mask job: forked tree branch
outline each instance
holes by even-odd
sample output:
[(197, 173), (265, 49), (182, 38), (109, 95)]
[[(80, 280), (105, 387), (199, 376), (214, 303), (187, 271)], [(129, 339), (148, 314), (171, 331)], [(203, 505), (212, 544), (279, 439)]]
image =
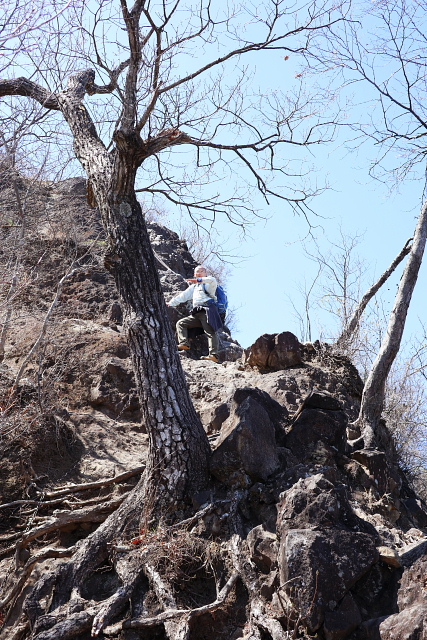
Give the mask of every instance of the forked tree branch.
[(339, 347), (343, 347), (351, 341), (359, 326), (361, 317), (366, 307), (370, 301), (395, 270), (405, 257), (411, 250), (410, 244), (414, 238), (410, 238), (406, 242), (403, 248), (387, 270), (383, 273), (376, 283), (369, 288), (360, 301), (353, 315), (337, 340), (335, 344)]

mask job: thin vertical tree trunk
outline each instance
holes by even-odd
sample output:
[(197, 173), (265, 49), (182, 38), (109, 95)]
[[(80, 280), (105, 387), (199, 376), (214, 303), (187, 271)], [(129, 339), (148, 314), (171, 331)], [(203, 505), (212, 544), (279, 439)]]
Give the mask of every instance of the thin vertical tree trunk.
[(400, 282), (393, 309), (390, 316), (388, 327), (379, 352), (364, 387), (359, 415), (353, 426), (359, 427), (362, 432), (365, 447), (375, 447), (375, 435), (384, 406), (386, 381), (392, 365), (399, 350), (404, 329), (408, 310), (414, 288), (416, 283), (424, 252), (427, 234), (427, 200), (421, 210), (407, 262)]

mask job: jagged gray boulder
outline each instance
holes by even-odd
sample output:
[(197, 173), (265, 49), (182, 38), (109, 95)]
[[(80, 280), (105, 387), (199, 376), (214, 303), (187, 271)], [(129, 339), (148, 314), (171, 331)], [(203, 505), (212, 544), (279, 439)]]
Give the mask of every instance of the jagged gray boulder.
[(318, 441), (323, 443), (328, 446), (333, 447), (339, 452), (344, 453), (347, 445), (346, 430), (348, 419), (347, 415), (342, 411), (309, 408), (305, 408), (301, 413), (292, 426), (286, 440), (286, 446), (300, 459), (307, 459), (314, 450)]
[[(306, 625), (313, 633), (325, 623), (331, 640), (340, 640), (350, 633), (360, 618), (360, 612), (351, 599), (343, 600), (350, 590), (378, 559), (379, 554), (376, 548), (376, 530), (355, 515), (349, 503), (344, 486), (336, 486), (321, 474), (302, 478), (281, 495), (281, 500), (278, 506), (277, 529), (279, 540), (279, 569), (281, 585), (296, 608), (302, 602)], [(345, 609), (351, 609), (352, 614), (347, 627)]]
[(277, 566), (277, 562), (278, 546), (276, 534), (265, 529), (263, 525), (259, 525), (253, 528), (248, 534), (247, 539), (248, 546), (250, 551), (251, 559), (254, 563), (263, 573), (268, 574), (272, 569), (272, 568)]
[(280, 467), (276, 444), (274, 427), (265, 409), (253, 398), (247, 397), (235, 410), (228, 420), (223, 424), (217, 444), (211, 459), (211, 473), (227, 485), (242, 484), (247, 484), (246, 476), (252, 481), (265, 480)]
[(295, 607), (301, 611), (303, 620), (310, 632), (315, 632), (323, 624), (326, 612), (336, 612), (339, 603), (352, 587), (370, 568), (378, 559), (378, 553), (373, 538), (367, 534), (331, 528), (330, 530), (320, 531), (309, 529), (291, 529), (281, 538), (279, 556), (280, 578), (281, 584)]
[(351, 457), (365, 467), (374, 480), (380, 495), (388, 493), (392, 495), (396, 495), (396, 490), (400, 485), (401, 482), (398, 474), (391, 467), (388, 463), (385, 453), (381, 451), (365, 450), (354, 451)]
[(361, 614), (351, 594), (347, 593), (334, 611), (325, 611), (323, 628), (325, 636), (325, 640), (345, 640), (349, 635), (353, 631), (357, 628), (361, 621)]
[(424, 640), (427, 636), (427, 597), (426, 586), (427, 564), (427, 557), (425, 554), (415, 562), (414, 565), (405, 570), (401, 580), (401, 585), (398, 594), (397, 601), (399, 612), (386, 618), (378, 623), (379, 636), (380, 640)]

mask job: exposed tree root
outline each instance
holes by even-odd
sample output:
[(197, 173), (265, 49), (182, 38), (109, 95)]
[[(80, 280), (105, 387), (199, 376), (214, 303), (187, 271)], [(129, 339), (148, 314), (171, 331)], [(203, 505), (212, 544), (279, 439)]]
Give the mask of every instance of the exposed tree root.
[[(260, 594), (261, 584), (257, 568), (252, 563), (238, 506), (246, 493), (237, 490), (229, 499), (208, 504), (191, 517), (171, 526), (143, 531), (136, 537), (140, 507), (141, 482), (124, 498), (100, 505), (96, 508), (61, 514), (28, 532), (19, 543), (20, 549), (36, 537), (71, 523), (93, 520), (97, 514), (105, 520), (96, 531), (70, 549), (46, 548), (30, 558), (14, 577), (16, 581), (0, 604), (12, 610), (36, 563), (50, 557), (65, 557), (73, 554), (71, 559), (40, 577), (24, 603), (23, 611), (30, 622), (31, 632), (24, 629), (22, 639), (43, 640), (70, 640), (90, 631), (93, 637), (118, 635), (124, 631), (128, 634), (144, 629), (163, 627), (168, 640), (188, 640), (191, 634), (192, 621), (197, 618), (230, 607), (236, 597), (236, 585), (240, 580), (248, 597), (245, 634), (254, 640), (268, 637), (272, 640), (284, 640), (290, 636), (280, 622), (272, 616)], [(209, 535), (187, 531), (215, 510), (222, 511), (219, 517), (230, 536), (228, 543), (217, 544), (219, 556), (210, 556), (208, 551), (212, 543)], [(118, 584), (113, 593), (100, 602), (92, 601), (87, 580), (103, 566)], [(192, 605), (180, 589), (180, 585), (201, 575), (212, 594), (214, 579), (216, 593), (210, 602), (202, 601)], [(105, 508), (111, 509), (121, 501), (125, 500), (106, 521)], [(212, 559), (219, 565), (213, 570)], [(159, 604), (163, 611), (158, 613)]]
[(6, 542), (11, 540), (15, 540), (21, 536), (21, 532), (18, 531), (17, 533), (16, 531), (13, 533), (0, 536), (0, 542)]
[(186, 618), (187, 624), (191, 617), (196, 617), (215, 610), (223, 604), (240, 575), (236, 570), (231, 575), (227, 582), (217, 595), (216, 600), (209, 604), (193, 609), (169, 609), (158, 615), (153, 617), (137, 618), (123, 623), (123, 628), (141, 628), (155, 626), (173, 619), (180, 617)]
[[(16, 545), (15, 544), (1, 550), (0, 553), (0, 558), (2, 558), (9, 555), (15, 551), (16, 547)], [(18, 537), (20, 536), (16, 536), (14, 537)]]
[(37, 554), (30, 557), (22, 569), (18, 572), (17, 581), (16, 578), (12, 589), (0, 602), (0, 609), (3, 610), (20, 592), (23, 586), (27, 580), (34, 566), (38, 563), (49, 557), (59, 558), (66, 557), (71, 557), (75, 550), (74, 546), (67, 549), (55, 548), (46, 548)]
[(60, 513), (39, 526), (35, 527), (26, 533), (18, 543), (16, 547), (16, 567), (18, 568), (20, 564), (19, 558), (21, 550), (27, 546), (29, 542), (39, 537), (68, 526), (71, 524), (77, 524), (85, 522), (103, 522), (111, 512), (115, 511), (119, 505), (123, 502), (125, 496), (121, 496), (111, 501), (102, 503), (94, 508), (90, 508)]
[[(69, 606), (72, 600), (79, 603), (76, 612), (80, 613), (86, 601), (82, 598), (78, 598), (80, 588), (86, 577), (108, 557), (108, 548), (117, 536), (123, 535), (128, 531), (134, 530), (137, 524), (140, 508), (140, 502), (141, 480), (136, 487), (126, 496), (120, 507), (90, 535), (83, 541), (77, 543), (75, 555), (68, 563), (61, 565), (51, 572), (44, 575), (37, 583), (27, 598), (24, 605), (24, 612), (35, 630), (40, 620), (44, 620), (43, 625), (50, 628), (62, 623), (61, 606), (66, 605), (67, 615), (71, 622), (72, 612)], [(83, 631), (76, 631), (76, 629), (90, 629), (93, 621), (103, 603), (90, 611), (89, 617), (80, 615), (75, 628), (69, 627), (59, 630), (56, 638), (74, 637)], [(45, 598), (49, 599), (53, 592), (53, 596), (49, 609), (55, 613), (45, 615), (45, 606), (40, 603)]]
[[(64, 616), (63, 620), (47, 630), (43, 630), (38, 633), (39, 624), (35, 629), (36, 635), (33, 636), (34, 640), (69, 640), (91, 629), (92, 623), (96, 613), (96, 608), (92, 607), (76, 613), (71, 616)], [(51, 617), (46, 616), (46, 618), (41, 620), (42, 623), (50, 621)], [(53, 618), (56, 619), (57, 615)]]
[(221, 504), (225, 501), (216, 501), (218, 502), (208, 504), (207, 506), (200, 510), (195, 514), (193, 516), (175, 524), (170, 526), (169, 529), (173, 531), (174, 529), (188, 527), (192, 526), (198, 522), (202, 518), (206, 515), (210, 513), (214, 510)]
[(30, 630), (30, 626), (28, 621), (26, 621), (22, 623), (17, 625), (14, 629), (8, 636), (8, 640), (24, 640), (25, 637), (28, 637), (28, 634)]
[(115, 616), (126, 607), (133, 593), (136, 586), (145, 570), (144, 566), (147, 552), (138, 550), (132, 554), (131, 560), (128, 556), (119, 557), (114, 563), (116, 571), (122, 583), (118, 590), (109, 598), (103, 602), (101, 607), (94, 619), (92, 625), (92, 636), (97, 637), (112, 619)]
[(30, 499), (17, 500), (12, 502), (0, 505), (0, 510), (8, 508), (12, 508), (20, 506), (29, 506), (33, 505), (36, 507), (42, 507), (51, 506), (59, 504), (68, 504), (65, 500), (61, 498), (49, 501), (45, 501)]
[[(38, 500), (34, 500), (30, 499), (26, 500), (20, 500), (0, 505), (0, 510), (6, 508), (11, 508), (23, 505), (35, 507), (29, 511), (21, 511), (20, 516), (30, 515), (40, 509), (57, 505), (62, 505), (72, 509), (77, 506), (86, 506), (99, 503), (105, 500), (105, 496), (101, 497), (92, 498), (85, 500), (75, 500), (71, 502), (65, 497), (46, 501)], [(41, 519), (46, 518), (43, 515)], [(19, 537), (18, 535), (14, 537)]]
[(246, 542), (242, 536), (243, 527), (238, 510), (238, 505), (239, 501), (244, 495), (237, 491), (232, 502), (232, 520), (233, 528), (235, 532), (230, 541), (229, 548), (233, 562), (248, 593), (249, 597), (249, 631), (248, 636), (252, 639), (262, 638), (261, 631), (268, 632), (273, 640), (287, 640), (289, 636), (288, 632), (284, 630), (279, 621), (266, 613), (265, 603), (260, 596), (261, 585), (258, 578), (257, 572), (250, 560), (250, 554)]
[(173, 608), (177, 608), (176, 601), (171, 590), (169, 586), (162, 578), (158, 571), (149, 563), (147, 563), (145, 568), (145, 572), (147, 576), (150, 580), (154, 591), (159, 601), (164, 608), (169, 607)]
[(118, 483), (141, 473), (145, 470), (145, 464), (134, 469), (115, 476), (113, 478), (100, 480), (95, 482), (72, 485), (67, 485), (50, 492), (45, 492), (43, 495), (48, 498), (53, 498), (66, 495), (77, 492), (105, 487), (115, 483)]

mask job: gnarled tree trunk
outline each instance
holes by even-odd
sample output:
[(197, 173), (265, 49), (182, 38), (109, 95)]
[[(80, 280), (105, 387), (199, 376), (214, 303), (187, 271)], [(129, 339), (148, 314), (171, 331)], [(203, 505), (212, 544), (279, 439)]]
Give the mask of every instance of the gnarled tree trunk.
[(141, 208), (137, 200), (134, 187), (136, 172), (146, 158), (153, 153), (153, 143), (159, 149), (179, 142), (179, 136), (166, 135), (152, 141), (149, 148), (133, 130), (129, 132), (122, 129), (115, 134), (116, 148), (109, 153), (98, 137), (92, 121), (82, 102), (87, 84), (94, 76), (90, 69), (70, 79), (68, 90), (58, 95), (59, 107), (73, 132), (75, 153), (88, 175), (90, 200), (98, 206), (107, 235), (109, 248), (104, 263), (114, 277), (124, 310), (124, 321), (140, 397), (143, 420), (149, 437), (149, 457), (145, 477), (144, 500), (144, 516), (150, 519), (168, 518), (172, 513), (177, 517), (194, 494), (206, 485), (208, 478), (208, 459), (210, 451), (207, 437), (192, 404), (176, 346), (176, 341), (169, 320), (153, 253)]

